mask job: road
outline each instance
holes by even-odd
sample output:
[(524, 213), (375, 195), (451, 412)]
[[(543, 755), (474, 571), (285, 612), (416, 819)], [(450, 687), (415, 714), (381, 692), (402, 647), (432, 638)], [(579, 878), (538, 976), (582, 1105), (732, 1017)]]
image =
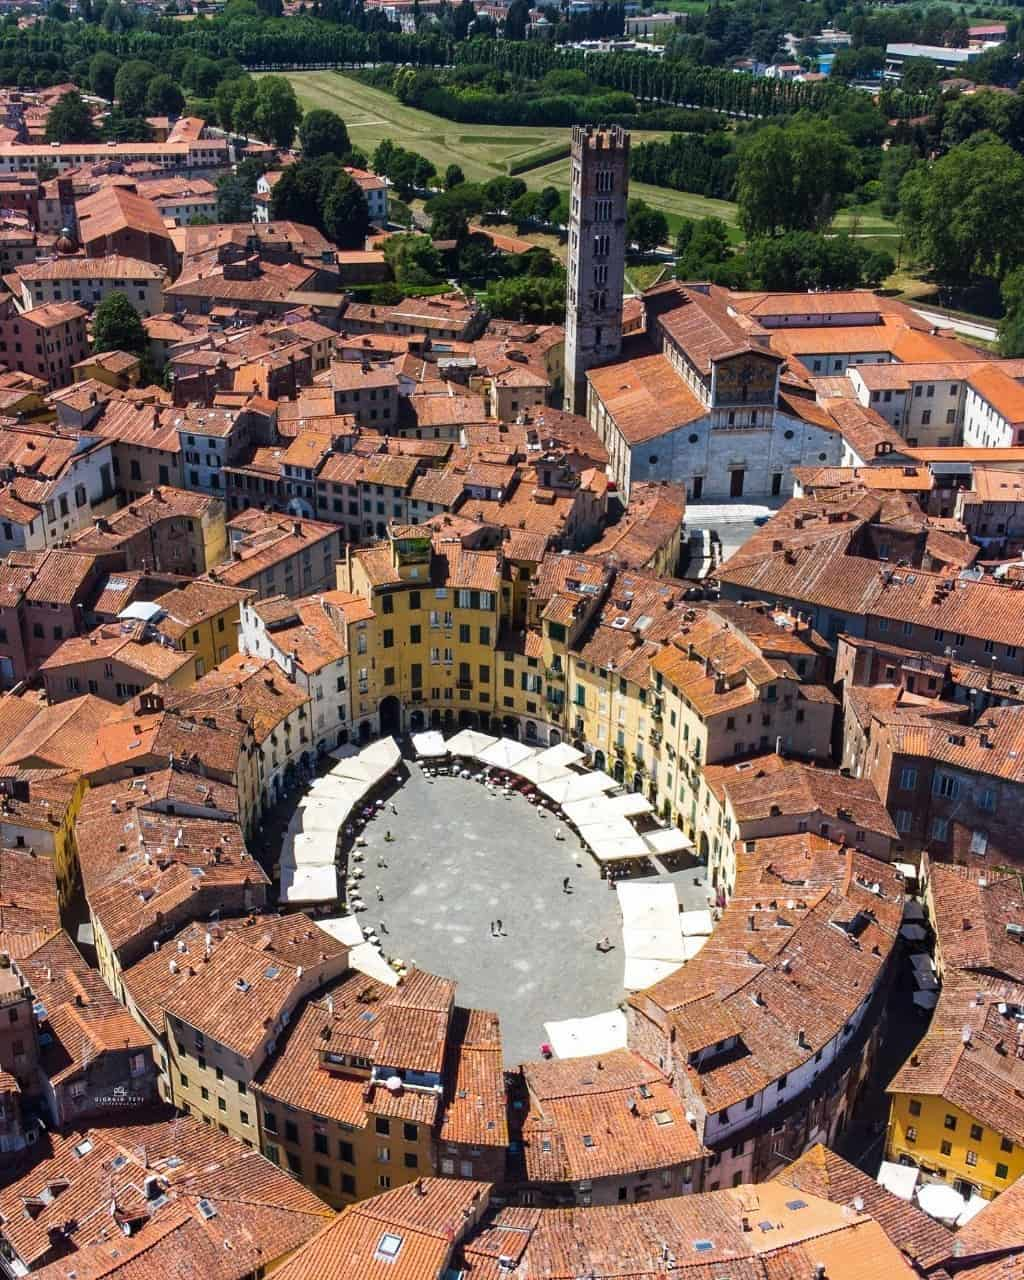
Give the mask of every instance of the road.
[(997, 340), (998, 330), (996, 326), (984, 324), (959, 318), (955, 316), (939, 312), (914, 308), (916, 314), (927, 321), (941, 327), (951, 328), (966, 336), (993, 342)]

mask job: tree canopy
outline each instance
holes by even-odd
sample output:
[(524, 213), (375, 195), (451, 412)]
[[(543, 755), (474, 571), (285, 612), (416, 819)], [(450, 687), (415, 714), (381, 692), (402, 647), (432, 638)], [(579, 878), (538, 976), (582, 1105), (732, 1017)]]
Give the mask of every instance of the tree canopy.
[(342, 249), (363, 249), (369, 224), (369, 212), (364, 192), (349, 174), (342, 170), (337, 173), (323, 201), (321, 218), (324, 234)]
[(333, 154), (343, 159), (348, 156), (351, 146), (348, 131), (343, 119), (334, 112), (326, 109), (316, 109), (306, 113), (299, 129), (299, 139), (304, 158), (314, 159), (327, 154)]
[(785, 125), (767, 125), (744, 139), (740, 147), (736, 187), (740, 221), (749, 237), (789, 230), (820, 230), (830, 224), (840, 197), (854, 186), (857, 166), (856, 153), (840, 131), (830, 122), (802, 120)]
[(48, 142), (67, 143), (84, 143), (96, 141), (97, 133), (90, 110), (78, 91), (70, 91), (62, 96), (51, 109), (47, 118), (45, 137)]
[(93, 314), (93, 351), (97, 354), (109, 351), (119, 350), (143, 356), (147, 351), (148, 339), (139, 315), (125, 294), (121, 292), (111, 292), (99, 303)]

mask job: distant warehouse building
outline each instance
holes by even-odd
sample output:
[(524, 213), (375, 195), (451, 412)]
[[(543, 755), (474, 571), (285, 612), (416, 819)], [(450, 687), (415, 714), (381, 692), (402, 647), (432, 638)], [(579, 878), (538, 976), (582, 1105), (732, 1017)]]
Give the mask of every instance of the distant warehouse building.
[(898, 83), (902, 78), (904, 65), (908, 60), (925, 59), (934, 63), (939, 67), (953, 74), (963, 73), (966, 67), (978, 59), (985, 50), (981, 48), (952, 48), (912, 43), (889, 43), (886, 47), (884, 78), (887, 82)]

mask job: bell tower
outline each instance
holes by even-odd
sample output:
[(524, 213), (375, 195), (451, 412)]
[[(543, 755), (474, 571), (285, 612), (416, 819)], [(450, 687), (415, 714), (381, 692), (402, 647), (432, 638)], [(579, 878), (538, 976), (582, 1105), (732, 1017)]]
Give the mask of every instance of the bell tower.
[(630, 143), (630, 133), (618, 126), (605, 127), (579, 126), (572, 129), (570, 202), (565, 333), (564, 407), (567, 412), (586, 413), (586, 370), (620, 355)]

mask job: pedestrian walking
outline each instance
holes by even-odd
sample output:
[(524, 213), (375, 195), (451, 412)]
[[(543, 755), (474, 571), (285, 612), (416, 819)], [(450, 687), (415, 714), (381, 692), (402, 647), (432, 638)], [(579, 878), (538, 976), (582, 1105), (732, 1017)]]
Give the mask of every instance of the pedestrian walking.
[(397, 816), (397, 807), (393, 801), (390, 806), (393, 814)]
[(498, 936), (506, 936), (505, 933), (502, 920), (498, 919), (496, 922)]
[(378, 932), (383, 935), (389, 932), (384, 922), (380, 920), (378, 927)]
[(384, 896), (381, 888), (378, 884), (375, 888), (378, 902), (383, 902)]
[(496, 937), (496, 925), (494, 919), (490, 923), (490, 932), (492, 937)]
[(571, 894), (572, 890), (569, 876), (563, 877), (562, 888), (563, 893), (567, 894)]

